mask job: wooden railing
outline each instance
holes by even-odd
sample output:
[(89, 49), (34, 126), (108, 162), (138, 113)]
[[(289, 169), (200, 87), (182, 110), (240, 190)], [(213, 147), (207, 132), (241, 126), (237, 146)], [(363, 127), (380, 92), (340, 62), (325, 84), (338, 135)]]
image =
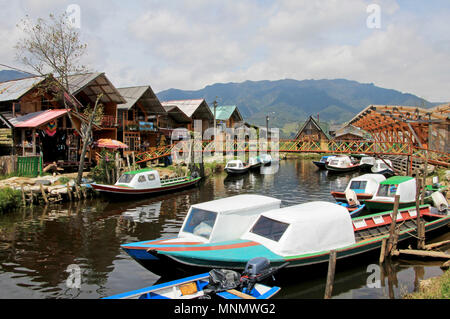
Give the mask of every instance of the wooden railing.
[[(428, 160), (429, 164), (450, 167), (450, 154), (418, 148), (409, 143), (384, 142), (370, 141), (322, 141), (300, 140), (280, 140), (277, 148), (278, 152), (311, 153), (346, 154), (389, 155), (397, 155), (408, 156), (412, 159), (417, 159)], [(178, 144), (177, 150), (180, 154), (185, 150), (190, 149), (192, 141), (181, 141), (174, 144), (161, 147), (155, 148), (147, 152), (141, 153), (136, 155), (136, 161), (139, 163), (171, 155), (173, 147)], [(270, 142), (266, 144), (259, 144), (255, 141), (237, 142), (235, 141), (227, 145), (224, 141), (221, 148), (223, 152), (231, 152), (270, 151), (272, 146)], [(200, 150), (203, 152), (214, 153), (215, 149), (215, 142), (207, 141), (202, 141), (201, 146), (198, 144), (194, 146), (194, 151)], [(178, 145), (179, 143), (188, 143), (185, 145)]]

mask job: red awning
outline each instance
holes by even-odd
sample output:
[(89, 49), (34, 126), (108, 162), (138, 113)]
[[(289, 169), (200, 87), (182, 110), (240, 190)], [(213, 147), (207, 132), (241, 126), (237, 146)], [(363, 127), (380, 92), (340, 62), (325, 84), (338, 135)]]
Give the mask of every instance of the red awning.
[(65, 109), (57, 109), (53, 110), (47, 110), (33, 113), (12, 119), (9, 121), (17, 128), (36, 128), (41, 126), (49, 122), (66, 114), (69, 111)]

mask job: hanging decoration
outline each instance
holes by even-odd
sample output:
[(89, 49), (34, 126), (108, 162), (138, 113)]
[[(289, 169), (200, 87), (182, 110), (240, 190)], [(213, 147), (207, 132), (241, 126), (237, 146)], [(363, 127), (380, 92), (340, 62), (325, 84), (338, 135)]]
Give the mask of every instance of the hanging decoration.
[(53, 121), (51, 121), (46, 125), (45, 130), (46, 134), (51, 137), (55, 135), (57, 130), (57, 123), (54, 119)]

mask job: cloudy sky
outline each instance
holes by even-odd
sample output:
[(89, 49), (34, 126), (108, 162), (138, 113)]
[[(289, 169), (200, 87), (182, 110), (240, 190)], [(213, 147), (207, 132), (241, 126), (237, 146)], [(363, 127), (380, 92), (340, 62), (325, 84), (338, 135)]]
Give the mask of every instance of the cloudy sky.
[[(450, 101), (450, 0), (425, 1), (419, 0), (188, 0), (139, 1), (81, 0), (24, 0), (12, 1), (0, 0), (0, 63), (21, 67), (14, 59), (14, 45), (22, 35), (16, 25), (26, 14), (32, 18), (45, 17), (50, 13), (63, 13), (70, 3), (80, 7), (80, 31), (83, 41), (88, 44), (88, 53), (84, 60), (93, 70), (105, 72), (117, 87), (150, 84), (156, 92), (169, 88), (190, 89), (195, 90), (217, 82), (241, 82), (246, 80), (311, 79), (325, 79), (344, 78), (412, 93), (434, 102)], [(371, 4), (378, 4), (379, 12), (375, 10)]]

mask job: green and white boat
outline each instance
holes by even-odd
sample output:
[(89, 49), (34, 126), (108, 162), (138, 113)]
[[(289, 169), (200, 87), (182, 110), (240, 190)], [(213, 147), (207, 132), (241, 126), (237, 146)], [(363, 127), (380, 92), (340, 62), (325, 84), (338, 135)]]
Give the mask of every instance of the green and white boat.
[(112, 199), (125, 196), (130, 197), (134, 197), (139, 195), (146, 196), (160, 194), (179, 190), (196, 185), (202, 178), (198, 176), (187, 176), (168, 179), (161, 179), (157, 170), (151, 169), (142, 169), (140, 170), (132, 171), (124, 173), (114, 185), (107, 185), (94, 183), (90, 185), (97, 191), (112, 198)]
[[(365, 201), (366, 207), (369, 211), (386, 211), (393, 210), (395, 195), (400, 195), (399, 204), (399, 208), (414, 206), (416, 199), (416, 179), (409, 176), (393, 176), (381, 182), (376, 193), (372, 198)], [(435, 187), (427, 184), (424, 199), (424, 204), (433, 204), (431, 194), (436, 191), (442, 191), (446, 188), (443, 186)]]

